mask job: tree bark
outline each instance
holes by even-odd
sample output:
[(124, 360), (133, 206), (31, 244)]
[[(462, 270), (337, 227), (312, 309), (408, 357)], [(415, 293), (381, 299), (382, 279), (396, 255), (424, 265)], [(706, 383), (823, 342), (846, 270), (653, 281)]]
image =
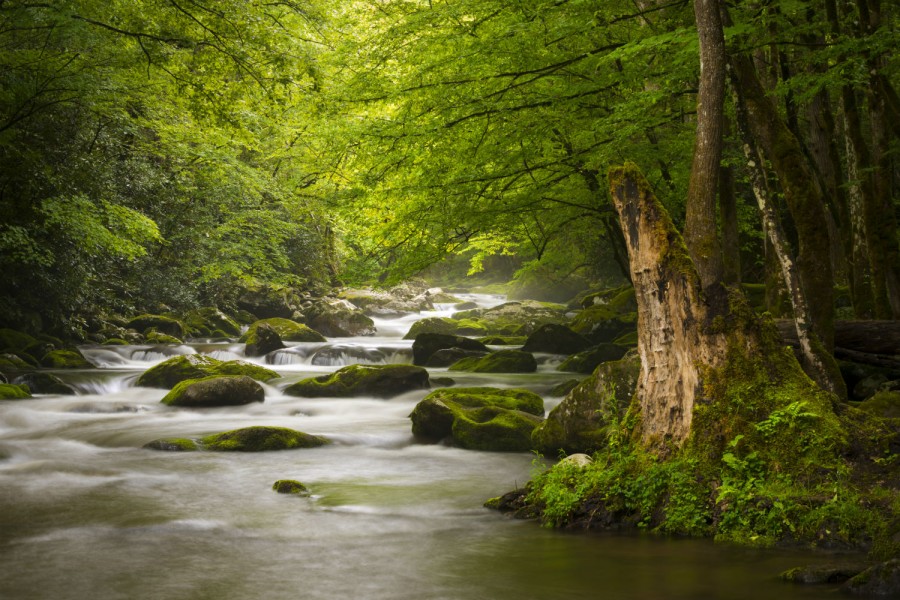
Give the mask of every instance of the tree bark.
[(638, 350), (641, 360), (641, 370), (636, 394), (641, 410), (641, 436), (645, 445), (658, 448), (680, 445), (689, 435), (695, 402), (702, 393), (702, 369), (706, 366), (718, 366), (726, 357), (725, 337), (705, 325), (710, 322), (708, 305), (704, 302), (700, 279), (682, 239), (665, 210), (655, 197), (649, 185), (633, 164), (610, 170), (610, 191), (628, 247), (629, 259), (638, 310)]
[(700, 77), (697, 108), (697, 128), (686, 205), (684, 240), (699, 274), (703, 289), (709, 302), (722, 314), (726, 311), (725, 294), (722, 285), (724, 270), (721, 247), (716, 224), (716, 197), (723, 139), (725, 80), (725, 44), (718, 0), (695, 0), (694, 7), (700, 50)]

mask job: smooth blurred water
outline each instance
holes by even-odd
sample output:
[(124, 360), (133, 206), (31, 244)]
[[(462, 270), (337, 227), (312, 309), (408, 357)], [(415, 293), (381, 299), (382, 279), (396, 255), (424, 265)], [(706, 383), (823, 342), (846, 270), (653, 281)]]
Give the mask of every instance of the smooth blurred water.
[[(264, 404), (194, 411), (160, 405), (165, 391), (131, 386), (139, 373), (174, 353), (198, 352), (224, 358), (244, 356), (241, 344), (222, 343), (166, 347), (105, 347), (84, 350), (97, 369), (58, 373), (79, 389), (79, 396), (46, 396), (0, 403), (0, 598), (243, 599), (247, 598), (482, 599), (778, 599), (823, 597), (829, 590), (792, 587), (777, 580), (777, 573), (795, 565), (827, 561), (831, 557), (800, 552), (747, 550), (700, 540), (676, 540), (647, 536), (585, 535), (548, 530), (530, 522), (514, 521), (482, 507), (483, 501), (523, 484), (541, 463), (528, 453), (488, 453), (412, 443), (408, 414), (426, 392), (414, 392), (392, 399), (307, 399), (285, 396), (280, 390), (293, 381), (338, 368), (308, 360), (270, 364), (263, 358), (253, 359), (285, 375), (267, 386)], [(264, 453), (169, 453), (142, 449), (141, 445), (159, 437), (193, 437), (249, 425), (284, 426), (331, 438), (336, 443), (322, 448)], [(412, 342), (401, 340), (412, 319), (369, 338), (337, 339), (295, 352), (309, 358), (330, 347), (340, 359), (407, 356)], [(462, 385), (521, 386), (544, 394), (549, 408), (560, 400), (546, 396), (555, 384), (571, 377), (547, 367), (531, 375), (451, 374)], [(313, 491), (309, 499), (277, 494), (270, 488), (277, 479), (298, 479)]]

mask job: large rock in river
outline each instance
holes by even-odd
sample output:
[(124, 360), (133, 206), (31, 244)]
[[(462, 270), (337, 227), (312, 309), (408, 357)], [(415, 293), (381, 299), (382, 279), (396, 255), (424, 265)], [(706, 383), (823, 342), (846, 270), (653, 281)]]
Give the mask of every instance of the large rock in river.
[(541, 326), (529, 336), (522, 349), (528, 352), (540, 352), (571, 355), (585, 350), (592, 345), (587, 339), (564, 325), (549, 323)]
[(556, 370), (587, 374), (591, 374), (599, 364), (606, 362), (620, 360), (627, 353), (627, 348), (613, 343), (603, 343), (592, 347), (569, 357), (558, 366)]
[(281, 339), (285, 341), (308, 342), (323, 342), (327, 341), (323, 335), (307, 326), (285, 318), (270, 318), (254, 322), (248, 329), (246, 333), (240, 338), (240, 342), (248, 344), (255, 344), (257, 339), (257, 329), (264, 324), (267, 325), (276, 331)]
[(411, 365), (366, 365), (356, 364), (344, 367), (330, 374), (302, 380), (287, 387), (283, 392), (289, 395), (308, 397), (348, 397), (363, 396), (392, 397), (409, 391), (429, 388), (429, 373), (423, 368)]
[(136, 382), (136, 386), (170, 389), (180, 382), (191, 379), (197, 379), (217, 375), (231, 375), (238, 376), (245, 375), (259, 381), (267, 381), (280, 377), (276, 372), (247, 362), (238, 360), (224, 362), (206, 355), (192, 354), (173, 357), (153, 367), (142, 374)]
[(311, 328), (328, 337), (374, 336), (376, 332), (374, 321), (351, 303), (346, 300), (335, 300), (331, 302), (321, 301), (314, 304), (305, 311), (307, 322)]
[(144, 333), (151, 329), (176, 338), (184, 338), (186, 333), (184, 325), (178, 320), (172, 317), (161, 315), (144, 314), (133, 318), (127, 323), (127, 327), (134, 329), (139, 332)]
[(464, 358), (451, 365), (448, 370), (455, 371), (463, 371), (483, 373), (529, 373), (537, 371), (537, 362), (532, 354), (518, 350), (500, 350), (484, 356)]
[(235, 406), (264, 401), (265, 392), (262, 387), (252, 378), (245, 376), (212, 376), (207, 378), (185, 380), (177, 384), (161, 401), (165, 405), (198, 408), (224, 406)]
[(28, 386), (32, 393), (47, 394), (72, 395), (76, 395), (75, 389), (61, 380), (60, 378), (50, 373), (44, 372), (32, 372), (18, 376), (11, 383), (22, 385), (23, 384)]
[(468, 449), (492, 451), (528, 451), (531, 447), (531, 436), (534, 429), (541, 421), (544, 411), (542, 398), (529, 391), (518, 389), (482, 388), (441, 389), (431, 393), (417, 405), (411, 414), (412, 432), (418, 439), (428, 442), (437, 442), (448, 439), (455, 445)]
[(604, 447), (607, 439), (606, 430), (610, 424), (622, 418), (629, 405), (636, 388), (640, 365), (640, 359), (635, 355), (620, 360), (601, 364), (592, 376), (586, 379), (573, 389), (558, 406), (551, 411), (544, 422), (534, 432), (532, 438), (534, 448), (548, 456), (556, 456), (561, 449), (567, 453), (591, 453)]
[(228, 451), (251, 452), (281, 450), (318, 447), (330, 443), (327, 439), (287, 428), (263, 426), (254, 426), (202, 437), (201, 442), (201, 447), (206, 450), (217, 451)]
[(68, 350), (64, 349), (62, 350), (53, 350), (45, 354), (41, 360), (41, 365), (48, 368), (64, 369), (67, 368), (78, 369), (91, 368), (94, 366), (84, 358), (78, 350), (74, 349)]
[(258, 324), (252, 336), (248, 336), (245, 348), (245, 356), (263, 356), (273, 351), (285, 348), (281, 338), (277, 332), (270, 324), (262, 322)]
[(439, 333), (421, 333), (416, 336), (412, 346), (413, 364), (418, 365), (425, 365), (434, 354), (440, 350), (455, 348), (467, 351), (488, 352), (487, 346), (481, 342), (462, 336)]

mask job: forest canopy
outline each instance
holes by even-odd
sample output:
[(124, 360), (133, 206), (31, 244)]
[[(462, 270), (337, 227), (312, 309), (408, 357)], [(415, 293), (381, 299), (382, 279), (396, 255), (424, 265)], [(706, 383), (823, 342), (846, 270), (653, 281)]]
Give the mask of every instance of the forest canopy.
[[(417, 274), (445, 283), (513, 281), (510, 292), (564, 301), (583, 289), (615, 286), (630, 277), (625, 243), (606, 183), (607, 170), (629, 161), (638, 166), (679, 230), (686, 222), (701, 75), (697, 18), (693, 2), (564, 0), (252, 1), (137, 0), (133, 1), (60, 0), (48, 3), (4, 0), (0, 6), (0, 268), (6, 277), (0, 309), (4, 325), (73, 334), (107, 314), (233, 305), (240, 291), (266, 285), (321, 292), (340, 285), (387, 285)], [(897, 238), (898, 62), (898, 7), (878, 0), (788, 0), (725, 3), (724, 41), (729, 67), (713, 225), (722, 246), (725, 281), (766, 284), (768, 309), (776, 315), (791, 311), (780, 271), (756, 203), (761, 180), (790, 253), (809, 253), (804, 218), (828, 235), (815, 252), (827, 263), (838, 298), (823, 308), (845, 317), (896, 318), (900, 315)], [(755, 98), (769, 103), (795, 145), (821, 201), (820, 212), (798, 216), (773, 135), (749, 126), (755, 161), (745, 156), (736, 91), (741, 93), (752, 117)]]

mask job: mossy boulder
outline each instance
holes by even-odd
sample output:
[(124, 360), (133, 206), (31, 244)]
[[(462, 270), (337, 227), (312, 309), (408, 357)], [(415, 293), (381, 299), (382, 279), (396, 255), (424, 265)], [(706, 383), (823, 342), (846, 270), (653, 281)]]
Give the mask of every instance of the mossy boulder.
[(622, 419), (634, 394), (640, 369), (640, 361), (635, 355), (624, 360), (602, 363), (592, 376), (583, 381), (567, 394), (563, 401), (548, 414), (547, 418), (534, 432), (532, 437), (533, 447), (548, 456), (556, 456), (560, 450), (569, 453), (591, 453), (603, 448), (606, 444), (608, 426)]
[(260, 319), (280, 318), (289, 319), (294, 317), (303, 300), (296, 291), (288, 287), (257, 284), (253, 283), (246, 286), (241, 292), (237, 300), (237, 306), (240, 310), (249, 312)]
[(576, 315), (569, 325), (572, 330), (580, 334), (595, 344), (609, 342), (625, 334), (636, 330), (637, 317), (636, 313), (627, 313), (623, 314), (617, 313), (607, 306), (597, 305), (584, 309)]
[(136, 382), (136, 386), (170, 389), (180, 382), (191, 379), (199, 379), (216, 375), (229, 375), (240, 376), (245, 375), (259, 381), (267, 381), (279, 377), (278, 373), (262, 367), (243, 361), (236, 360), (224, 362), (206, 355), (192, 354), (173, 357), (151, 368), (142, 374)]
[(294, 480), (278, 480), (273, 484), (272, 489), (278, 493), (283, 494), (289, 494), (303, 496), (309, 496), (310, 494), (309, 490), (305, 485), (298, 481)]
[(882, 391), (875, 394), (866, 400), (858, 404), (858, 408), (870, 414), (886, 418), (895, 418), (900, 419), (900, 391)]
[(265, 392), (256, 380), (246, 376), (212, 376), (199, 379), (191, 379), (180, 382), (160, 401), (165, 405), (196, 408), (226, 406), (235, 406), (264, 401)]
[(323, 342), (327, 341), (323, 335), (303, 324), (284, 318), (269, 318), (254, 322), (248, 329), (246, 333), (240, 338), (240, 342), (251, 344), (256, 344), (256, 329), (265, 323), (277, 332), (282, 341), (307, 342)]
[(461, 360), (467, 358), (478, 358), (486, 356), (489, 352), (485, 351), (467, 350), (459, 348), (447, 348), (439, 350), (430, 356), (425, 365), (428, 367), (448, 367)]
[(793, 583), (807, 585), (815, 585), (843, 583), (865, 570), (863, 566), (856, 564), (826, 564), (822, 565), (812, 565), (792, 568), (779, 574), (782, 580)]
[(196, 451), (200, 449), (194, 440), (186, 438), (161, 438), (147, 443), (142, 448), (172, 452), (183, 452)]
[(55, 375), (45, 372), (32, 372), (18, 376), (11, 382), (20, 385), (26, 385), (32, 393), (47, 394), (70, 395), (76, 395), (76, 390)]
[(37, 365), (32, 365), (16, 354), (12, 353), (0, 354), (0, 369), (9, 370), (27, 370)]
[(183, 344), (182, 340), (178, 338), (158, 331), (151, 327), (145, 334), (145, 342), (152, 344)]
[(201, 439), (201, 444), (204, 449), (212, 451), (226, 451), (249, 452), (282, 450), (319, 447), (330, 443), (327, 439), (287, 428), (263, 426), (254, 426), (206, 436)]
[(409, 391), (429, 388), (429, 374), (423, 367), (399, 364), (391, 365), (365, 365), (357, 364), (344, 367), (330, 374), (302, 380), (287, 387), (283, 392), (289, 395), (307, 397), (352, 397), (361, 396), (392, 397)]
[(604, 290), (588, 294), (581, 299), (581, 304), (582, 308), (589, 308), (595, 306), (601, 306), (606, 308), (613, 313), (619, 314), (631, 313), (637, 311), (637, 305), (634, 288), (630, 285)]
[(20, 385), (5, 383), (0, 383), (0, 400), (10, 400), (31, 398), (32, 396), (27, 385)]
[(574, 372), (586, 374), (591, 374), (601, 363), (620, 360), (627, 353), (627, 348), (613, 343), (607, 343), (594, 346), (584, 351), (569, 357), (558, 366), (557, 370), (561, 371)]
[(374, 321), (351, 303), (346, 300), (338, 300), (330, 302), (322, 301), (315, 304), (305, 311), (306, 320), (311, 328), (327, 337), (341, 337), (370, 336), (375, 335), (376, 331)]
[(410, 416), (412, 423), (412, 432), (420, 441), (435, 442), (450, 440), (455, 445), (468, 449), (491, 451), (528, 451), (531, 446), (531, 433), (542, 420), (543, 410), (543, 400), (534, 393), (518, 389), (478, 388), (439, 389), (418, 403)]
[(477, 339), (485, 345), (510, 346), (523, 346), (527, 340), (527, 336), (503, 336), (495, 335), (493, 336), (487, 336)]
[(127, 322), (127, 327), (135, 330), (144, 333), (151, 329), (170, 336), (181, 339), (185, 336), (186, 330), (185, 326), (178, 320), (173, 317), (161, 315), (144, 314), (133, 318)]
[(189, 329), (192, 335), (210, 337), (218, 337), (215, 333), (224, 333), (226, 337), (237, 337), (241, 335), (241, 328), (237, 321), (233, 319), (217, 308), (213, 307), (206, 307), (198, 309), (192, 310), (184, 314), (181, 320)]
[(7, 328), (0, 328), (0, 350), (22, 350), (38, 341), (37, 339), (30, 335), (22, 332)]
[(488, 352), (488, 348), (482, 343), (476, 340), (462, 336), (439, 333), (421, 333), (416, 336), (412, 346), (413, 360), (413, 364), (418, 365), (425, 365), (434, 354), (441, 350), (455, 348), (466, 351), (483, 352)]
[(842, 589), (853, 594), (871, 597), (896, 598), (900, 597), (900, 558), (895, 558), (869, 568), (849, 580)]
[(44, 355), (41, 361), (42, 366), (50, 368), (63, 369), (68, 369), (91, 368), (93, 365), (84, 358), (79, 351), (74, 350), (53, 350)]
[(500, 335), (527, 336), (535, 331), (542, 325), (549, 323), (557, 323), (561, 324), (566, 322), (566, 309), (564, 305), (532, 301), (522, 301), (520, 302), (510, 302), (486, 309), (475, 309), (456, 313), (451, 317), (456, 320), (470, 320), (475, 319), (485, 327), (487, 332), (479, 335)]
[(537, 371), (537, 362), (531, 353), (518, 350), (500, 350), (481, 357), (472, 357), (461, 359), (448, 368), (452, 371), (464, 371), (482, 373), (528, 373)]
[(531, 334), (521, 349), (527, 352), (539, 352), (571, 355), (585, 350), (591, 346), (590, 341), (562, 324), (544, 324)]
[(488, 334), (489, 332), (485, 325), (476, 320), (470, 319), (457, 320), (453, 318), (439, 317), (432, 317), (416, 321), (404, 337), (404, 339), (415, 339), (422, 334), (428, 333), (458, 336), (480, 336)]
[(245, 356), (263, 356), (273, 351), (286, 348), (278, 332), (269, 323), (260, 323), (254, 330), (252, 335), (248, 336), (245, 351)]

